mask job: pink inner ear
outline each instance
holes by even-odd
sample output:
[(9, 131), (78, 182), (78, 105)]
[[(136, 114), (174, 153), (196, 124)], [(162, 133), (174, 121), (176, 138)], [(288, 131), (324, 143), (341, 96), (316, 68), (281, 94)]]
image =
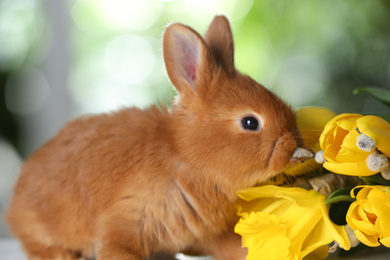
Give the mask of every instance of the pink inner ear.
[(198, 49), (198, 44), (199, 44), (196, 38), (192, 37), (187, 37), (189, 38), (183, 38), (180, 42), (180, 46), (182, 50), (181, 63), (185, 71), (185, 75), (183, 75), (186, 79), (192, 88), (193, 87), (195, 82), (196, 81), (198, 77), (197, 73), (199, 64), (198, 63), (198, 54), (199, 56)]
[(196, 66), (192, 63), (188, 63), (186, 67), (187, 76), (192, 82), (192, 83), (197, 79), (196, 70)]
[[(201, 51), (201, 41), (195, 33), (188, 29), (185, 30), (174, 30), (171, 35), (173, 46), (169, 45), (170, 41), (166, 41), (168, 42), (166, 49), (169, 50), (166, 52), (168, 59), (170, 54), (173, 59), (174, 67), (168, 69), (177, 85), (181, 84), (185, 84), (194, 89), (197, 80), (201, 77), (198, 74), (201, 67), (201, 61), (199, 56)], [(180, 86), (175, 86), (178, 88)]]

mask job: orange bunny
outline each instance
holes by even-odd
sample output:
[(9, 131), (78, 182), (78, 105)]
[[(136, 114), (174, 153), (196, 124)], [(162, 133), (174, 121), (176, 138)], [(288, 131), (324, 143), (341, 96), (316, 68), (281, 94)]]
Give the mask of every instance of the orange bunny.
[(29, 259), (74, 259), (81, 256), (87, 258), (140, 260), (159, 253), (173, 254), (185, 250), (193, 250), (213, 255), (215, 259), (226, 260), (245, 259), (246, 249), (241, 248), (240, 237), (232, 232), (237, 219), (233, 206), (237, 190), (252, 186), (273, 176), (286, 166), (301, 140), (292, 110), (276, 96), (249, 77), (241, 74), (234, 67), (233, 42), (229, 22), (224, 16), (216, 16), (203, 39), (196, 31), (182, 24), (173, 24), (167, 27), (163, 40), (163, 53), (168, 75), (178, 94), (170, 109), (153, 106), (147, 109), (127, 108), (114, 113), (82, 117), (69, 123), (51, 140), (33, 154), (26, 162), (16, 186), (7, 216), (8, 222), (14, 235), (19, 238)]

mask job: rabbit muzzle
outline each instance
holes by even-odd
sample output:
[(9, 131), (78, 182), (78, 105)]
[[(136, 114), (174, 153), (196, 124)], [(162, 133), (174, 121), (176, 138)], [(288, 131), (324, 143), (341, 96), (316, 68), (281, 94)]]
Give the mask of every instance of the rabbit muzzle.
[(284, 169), (291, 159), (291, 156), (294, 156), (295, 151), (299, 148), (297, 142), (294, 137), (290, 133), (286, 133), (275, 140), (273, 149), (271, 154), (269, 158), (268, 167), (271, 171), (278, 172), (279, 172)]

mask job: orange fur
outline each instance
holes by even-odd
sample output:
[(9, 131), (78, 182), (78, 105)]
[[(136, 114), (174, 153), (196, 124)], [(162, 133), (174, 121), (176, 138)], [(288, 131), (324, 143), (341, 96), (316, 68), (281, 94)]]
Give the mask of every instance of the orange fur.
[[(164, 106), (161, 110), (154, 106), (144, 110), (134, 108), (124, 109), (114, 113), (83, 117), (70, 122), (51, 140), (33, 154), (26, 162), (16, 186), (7, 216), (8, 222), (14, 234), (21, 242), (30, 259), (76, 259), (79, 255), (101, 259), (120, 259), (139, 260), (157, 253), (174, 253), (186, 250), (194, 250), (213, 255), (216, 259), (227, 260), (243, 259), (247, 251), (241, 247), (239, 237), (233, 233), (233, 227), (237, 220), (233, 206), (237, 190), (252, 186), (269, 178), (284, 168), (301, 139), (291, 109), (273, 94), (247, 76), (242, 75), (234, 69), (233, 44), (229, 23), (225, 17), (217, 16), (210, 26), (205, 40), (189, 27), (179, 24), (169, 25), (164, 35), (163, 49), (168, 75), (179, 94), (168, 111)], [(256, 113), (262, 120), (262, 130), (257, 132), (245, 131), (239, 127), (240, 117)]]

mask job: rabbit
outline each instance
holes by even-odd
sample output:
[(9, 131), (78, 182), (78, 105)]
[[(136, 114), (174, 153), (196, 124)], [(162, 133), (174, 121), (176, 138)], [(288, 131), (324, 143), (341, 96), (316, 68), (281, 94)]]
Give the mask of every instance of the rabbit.
[(234, 64), (233, 38), (229, 21), (225, 16), (216, 16), (210, 25), (204, 38), (188, 26), (177, 23), (167, 25), (163, 37), (163, 56), (168, 77), (178, 94), (169, 107), (153, 105), (145, 109), (127, 108), (104, 114), (83, 116), (70, 122), (50, 140), (28, 158), (22, 168), (6, 215), (11, 231), (20, 242), (29, 259), (73, 259), (82, 258), (142, 260), (160, 253), (171, 254), (188, 251), (211, 255), (218, 260), (230, 260), (245, 259), (248, 249), (241, 246), (241, 239), (234, 231), (234, 225), (238, 220), (234, 204), (237, 198), (236, 191), (256, 185), (282, 171), (290, 161), (295, 151), (303, 145), (300, 133), (297, 128), (295, 115), (291, 108), (263, 86), (237, 71)]

